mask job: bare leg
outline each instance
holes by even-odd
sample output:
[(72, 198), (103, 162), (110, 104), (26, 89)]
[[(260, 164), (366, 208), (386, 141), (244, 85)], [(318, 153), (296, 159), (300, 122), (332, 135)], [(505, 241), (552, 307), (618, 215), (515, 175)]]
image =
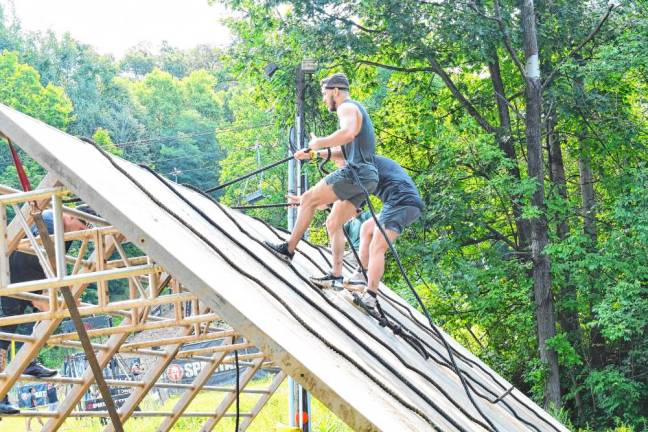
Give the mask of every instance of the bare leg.
[[(388, 249), (388, 245), (383, 235), (377, 227), (373, 230), (373, 237), (369, 249), (369, 262), (367, 275), (368, 283), (368, 289), (377, 294), (380, 281), (384, 273), (385, 261), (385, 253)], [(393, 230), (385, 229), (387, 236), (392, 244), (398, 238), (399, 234)]]
[(349, 201), (336, 201), (331, 212), (327, 218), (326, 225), (331, 244), (332, 254), (332, 274), (335, 276), (341, 276), (345, 241), (346, 241), (343, 229), (343, 225), (356, 215), (356, 208), (354, 204)]
[(373, 233), (375, 226), (375, 222), (373, 218), (370, 218), (363, 223), (361, 227), (360, 236), (360, 245), (359, 252), (360, 264), (363, 269), (367, 269), (369, 261), (369, 247), (372, 239)]
[(308, 228), (314, 216), (317, 207), (335, 202), (337, 198), (331, 187), (324, 182), (324, 180), (320, 180), (317, 184), (302, 195), (297, 217), (292, 233), (287, 241), (289, 251), (292, 253)]

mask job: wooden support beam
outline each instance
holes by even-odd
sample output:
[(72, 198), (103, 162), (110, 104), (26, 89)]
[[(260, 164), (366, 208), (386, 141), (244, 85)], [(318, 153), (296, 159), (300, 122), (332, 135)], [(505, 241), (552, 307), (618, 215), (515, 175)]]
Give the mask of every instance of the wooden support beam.
[[(67, 377), (59, 375), (47, 378), (36, 378), (30, 375), (21, 375), (17, 381), (22, 382), (47, 383), (64, 384), (82, 384), (84, 379), (76, 377)], [(142, 387), (146, 384), (142, 381), (106, 379), (106, 383), (111, 386), (120, 387)], [(160, 382), (156, 382), (154, 385), (155, 388), (166, 388), (191, 390), (196, 388), (195, 384), (170, 383)], [(208, 386), (206, 385), (200, 388), (202, 391), (225, 392), (230, 392), (235, 391), (233, 388), (220, 386)], [(265, 389), (242, 389), (241, 393), (258, 394), (267, 394), (269, 390)], [(0, 373), (0, 377), (4, 377), (6, 373)], [(208, 360), (211, 364), (213, 357)]]
[[(22, 417), (27, 418), (31, 417), (54, 418), (58, 418), (59, 412), (49, 411), (21, 410), (20, 413), (12, 415), (12, 417)], [(71, 417), (108, 417), (108, 411), (73, 411), (68, 415)], [(169, 417), (174, 414), (171, 412), (145, 411), (137, 411), (131, 416), (140, 418), (161, 417)], [(210, 412), (187, 412), (182, 415), (188, 417), (194, 417), (203, 418), (212, 416), (214, 414)], [(239, 416), (244, 418), (251, 416), (251, 413), (243, 412)], [(222, 417), (234, 417), (234, 414), (227, 414)], [(46, 429), (42, 429), (43, 432)]]
[(252, 409), (250, 413), (251, 415), (244, 420), (239, 426), (239, 431), (236, 432), (242, 432), (246, 431), (256, 417), (265, 405), (276, 391), (288, 375), (283, 371), (279, 371), (275, 376), (272, 381), (265, 394), (260, 397)]
[[(216, 425), (226, 414), (227, 411), (231, 405), (235, 401), (237, 396), (236, 392), (229, 393), (219, 405), (211, 418), (205, 422), (200, 430), (202, 432), (210, 432)], [(253, 362), (253, 366), (248, 368), (241, 377), (239, 383), (239, 388), (244, 388), (249, 383), (261, 366), (263, 362), (263, 358), (258, 358)]]
[[(119, 409), (119, 415), (122, 423), (125, 423), (139, 405), (145, 396), (176, 356), (182, 346), (182, 343), (177, 343), (166, 347), (163, 351), (164, 355), (150, 365), (143, 378), (146, 385), (133, 391)], [(181, 336), (187, 336), (191, 334), (193, 330), (192, 325), (185, 325), (181, 331)], [(109, 423), (104, 430), (106, 432), (113, 432), (115, 429), (113, 425)], [(174, 294), (174, 296), (181, 296), (184, 294)]]
[(79, 274), (68, 276), (62, 279), (49, 279), (17, 283), (11, 284), (0, 292), (0, 294), (5, 295), (27, 292), (40, 291), (51, 288), (58, 288), (69, 285), (82, 284), (132, 277), (133, 276), (145, 275), (154, 272), (158, 272), (162, 271), (162, 267), (155, 265), (142, 265), (126, 268), (122, 268), (93, 272)]
[[(100, 314), (114, 313), (129, 309), (174, 303), (178, 301), (188, 301), (196, 296), (191, 293), (183, 293), (179, 294), (168, 295), (152, 299), (146, 299), (126, 300), (118, 302), (114, 302), (105, 306), (87, 306), (79, 308), (80, 316), (86, 316)], [(70, 316), (68, 309), (60, 309), (55, 311), (41, 312), (15, 316), (4, 317), (0, 318), (0, 326), (55, 319), (63, 319)]]
[(122, 353), (132, 349), (145, 348), (168, 345), (178, 343), (184, 344), (209, 340), (222, 339), (237, 335), (235, 331), (231, 330), (227, 330), (223, 331), (211, 333), (203, 335), (179, 336), (180, 337), (165, 338), (146, 341), (136, 342), (125, 344), (122, 347)]
[[(183, 414), (194, 399), (211, 378), (214, 372), (221, 364), (227, 353), (225, 352), (213, 354), (212, 361), (205, 366), (192, 383), (192, 388), (184, 392), (172, 409), (173, 415), (163, 421), (161, 425), (158, 427), (157, 432), (165, 432), (169, 431)], [(229, 344), (233, 344), (235, 337), (231, 337)]]
[(5, 288), (10, 284), (9, 261), (9, 249), (7, 236), (8, 234), (6, 207), (5, 205), (0, 205), (0, 290)]
[(27, 192), (21, 192), (6, 194), (0, 196), (0, 204), (8, 205), (41, 200), (45, 200), (48, 201), (53, 195), (58, 196), (70, 195), (70, 191), (63, 187), (54, 187), (42, 188), (38, 188)]
[(254, 347), (254, 345), (250, 343), (238, 343), (240, 344), (214, 346), (195, 349), (185, 350), (177, 354), (177, 358), (183, 358), (192, 357), (196, 355), (200, 355), (213, 353), (218, 352), (230, 352), (236, 350), (240, 350)]
[[(9, 254), (14, 251), (25, 234), (22, 226), (19, 220), (15, 217), (14, 217), (8, 227), (7, 235), (8, 241), (8, 252)], [(38, 186), (36, 190), (40, 190), (53, 187), (60, 184), (53, 174), (48, 173)], [(33, 223), (33, 219), (31, 215), (31, 209), (30, 204), (23, 204), (20, 211), (29, 224)], [(45, 208), (50, 201), (50, 196), (46, 196), (46, 197), (36, 200), (36, 205), (40, 208)]]
[[(118, 333), (131, 333), (149, 330), (181, 326), (181, 323), (170, 319), (157, 322), (148, 322), (136, 325), (122, 326), (101, 329), (89, 330), (88, 333), (90, 337), (109, 336)], [(221, 320), (220, 316), (212, 313), (197, 316), (184, 318), (183, 323), (192, 324), (196, 322), (207, 323)], [(48, 342), (58, 343), (64, 340), (72, 340), (78, 336), (74, 333), (65, 333), (63, 334), (55, 335), (50, 338)]]

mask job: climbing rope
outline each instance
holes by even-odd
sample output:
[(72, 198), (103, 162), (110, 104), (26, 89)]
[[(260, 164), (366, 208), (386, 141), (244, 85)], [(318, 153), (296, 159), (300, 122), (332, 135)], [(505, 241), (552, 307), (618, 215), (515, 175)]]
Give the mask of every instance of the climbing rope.
[[(109, 162), (118, 171), (127, 178), (154, 203), (199, 238), (223, 260), (238, 272), (256, 284), (272, 297), (298, 322), (310, 333), (327, 347), (350, 363), (370, 380), (402, 405), (417, 415), (436, 430), (442, 431), (425, 413), (405, 400), (396, 393), (345, 352), (329, 342), (321, 333), (306, 322), (283, 299), (261, 280), (253, 275), (233, 261), (227, 254), (175, 212), (166, 206), (123, 168), (113, 160), (111, 156), (98, 146), (93, 145)], [(276, 271), (272, 266), (254, 254), (251, 250), (231, 236), (228, 232), (176, 190), (163, 178), (146, 166), (142, 166), (155, 176), (206, 221), (251, 256), (271, 274), (282, 282), (311, 306), (324, 316), (334, 325), (341, 328), (336, 319), (293, 284)], [(369, 353), (390, 372), (427, 403), (448, 422), (461, 431), (466, 430), (451, 416), (446, 413), (437, 403), (422, 392), (416, 385), (411, 382), (360, 339), (351, 333), (346, 335)], [(456, 406), (470, 419), (485, 427), (482, 423), (475, 419), (456, 402)], [(217, 204), (222, 211), (227, 212), (212, 197), (194, 189)], [(398, 355), (396, 351), (392, 349), (393, 355)], [(311, 285), (306, 278), (302, 279)], [(449, 395), (444, 395), (450, 399)]]
[[(409, 280), (398, 255), (378, 221), (374, 208), (368, 198), (368, 192), (363, 188), (373, 218), (386, 240), (391, 252), (397, 263), (400, 271), (424, 313), (434, 333), (433, 334), (446, 348), (452, 366), (458, 376), (467, 395), (476, 409), (495, 431), (497, 430), (478, 407), (470, 392), (471, 390), (480, 397), (492, 403), (502, 402), (520, 421), (537, 430), (535, 426), (519, 416), (515, 410), (502, 400), (510, 393), (516, 401), (530, 410), (540, 419), (556, 430), (559, 430), (549, 422), (534, 409), (511, 393), (511, 388), (506, 388), (497, 381), (490, 372), (481, 365), (473, 361), (463, 358), (467, 363), (476, 364), (486, 373), (502, 388), (506, 391), (501, 396), (491, 399), (480, 393), (469, 383), (465, 379), (455, 360), (453, 353), (459, 354), (449, 346), (444, 336), (433, 323), (418, 294)], [(378, 306), (380, 315), (375, 317), (381, 326), (390, 328), (394, 334), (400, 336), (426, 359), (430, 357), (422, 344), (432, 349), (426, 342), (420, 340), (411, 330), (405, 329), (388, 318), (380, 306)], [(210, 192), (230, 185), (263, 171), (274, 167), (291, 159), (291, 156), (251, 172), (214, 188), (208, 189), (204, 192)], [(241, 209), (287, 207), (290, 203), (272, 204), (231, 207)], [(318, 165), (318, 169), (322, 175), (329, 174), (324, 166), (331, 158), (331, 152), (328, 148), (327, 155)], [(468, 377), (494, 396), (498, 396), (477, 380), (470, 376)], [(422, 325), (418, 320), (411, 316), (410, 320), (425, 331), (429, 332), (428, 328)], [(359, 182), (358, 174), (353, 171), (354, 181)], [(381, 298), (386, 298), (391, 303), (396, 302), (381, 294)], [(351, 247), (358, 262), (359, 262), (355, 248)], [(192, 187), (190, 187), (198, 192), (202, 192)], [(351, 243), (347, 235), (347, 241)], [(406, 311), (411, 315), (411, 311)]]
[[(395, 394), (381, 382), (376, 379), (352, 359), (347, 356), (324, 339), (313, 329), (298, 316), (294, 312), (287, 304), (259, 280), (234, 264), (229, 258), (212, 243), (171, 210), (167, 208), (122, 168), (114, 162), (111, 156), (106, 153), (95, 145), (95, 148), (105, 156), (116, 169), (126, 176), (155, 203), (189, 229), (208, 245), (235, 269), (255, 282), (277, 300), (306, 329), (336, 353), (349, 361), (371, 380), (406, 407), (420, 416), (427, 422), (438, 430), (438, 429), (424, 413), (404, 401)], [(295, 286), (291, 284), (278, 274), (269, 266), (257, 257), (247, 248), (235, 239), (226, 231), (189, 202), (186, 198), (172, 187), (162, 178), (147, 167), (144, 167), (152, 173), (162, 181), (182, 199), (211, 224), (256, 259), (263, 265), (274, 275), (280, 279), (285, 283), (294, 291), (333, 322), (336, 326), (338, 322), (301, 293)], [(370, 353), (380, 362), (389, 369), (409, 387), (425, 400), (438, 412), (447, 420), (461, 430), (465, 430), (457, 425), (453, 419), (445, 415), (444, 411), (439, 409), (434, 402), (418, 391), (418, 389), (406, 380), (395, 370), (387, 364), (361, 341), (354, 336), (350, 335), (355, 341)], [(448, 399), (473, 421), (488, 429), (488, 427), (474, 418), (468, 413), (448, 395), (444, 394)], [(242, 230), (240, 226), (225, 210), (220, 204), (211, 197), (207, 196), (207, 198), (211, 199)], [(366, 329), (345, 313), (348, 318), (366, 332)], [(396, 351), (390, 350), (393, 353), (398, 357)], [(304, 281), (308, 281), (300, 275)], [(375, 338), (375, 336), (368, 332), (371, 336)], [(399, 359), (405, 363), (403, 359), (399, 357)], [(251, 236), (246, 231), (246, 235)], [(321, 293), (324, 298), (328, 298)], [(203, 193), (200, 191), (196, 190), (196, 192)], [(422, 373), (415, 369), (418, 373)]]
[(234, 353), (236, 369), (236, 411), (235, 428), (235, 432), (239, 432), (240, 414), (240, 368), (239, 361), (238, 350), (235, 350)]
[[(348, 163), (345, 149), (341, 146), (342, 151), (346, 164), (349, 168), (353, 176), (354, 181), (361, 189), (365, 196), (367, 204), (373, 219), (380, 232), (387, 244), (389, 249), (397, 264), (401, 274), (420, 307), (424, 313), (431, 327), (441, 340), (448, 353), (451, 362), (469, 400), (480, 415), (495, 432), (499, 432), (499, 430), (492, 421), (481, 409), (473, 397), (464, 377), (454, 358), (453, 352), (445, 338), (433, 322), (421, 298), (409, 279), (396, 250), (379, 221), (372, 203), (371, 204), (370, 195), (362, 183), (354, 167)], [(358, 261), (365, 280), (368, 280), (366, 272), (359, 261)]]
[(207, 189), (203, 192), (210, 193), (223, 189), (228, 186), (236, 183), (260, 173), (292, 160), (294, 156), (290, 156), (285, 158), (265, 166), (250, 172), (244, 175), (231, 180), (216, 186)]

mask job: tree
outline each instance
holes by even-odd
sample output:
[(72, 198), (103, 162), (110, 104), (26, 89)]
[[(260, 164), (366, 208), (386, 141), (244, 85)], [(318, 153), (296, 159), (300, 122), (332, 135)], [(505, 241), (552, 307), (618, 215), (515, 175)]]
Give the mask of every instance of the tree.
[[(35, 69), (18, 61), (18, 54), (14, 52), (3, 51), (0, 55), (0, 102), (41, 120), (55, 127), (65, 129), (71, 120), (72, 104), (61, 88), (49, 84), (45, 86), (41, 85), (39, 75)], [(2, 183), (19, 186), (17, 174), (15, 168), (12, 164), (7, 145), (2, 147), (3, 162), (0, 166), (2, 170)], [(39, 165), (20, 151), (22, 160), (26, 171), (32, 182), (37, 183), (45, 173)]]
[[(641, 160), (640, 134), (647, 117), (636, 117), (637, 107), (628, 95), (641, 95), (645, 78), (645, 36), (645, 5), (637, 1), (619, 6), (605, 2), (517, 2), (494, 0), (459, 2), (384, 1), (348, 2), (294, 0), (286, 8), (285, 1), (229, 1), (230, 6), (246, 13), (228, 23), (237, 36), (228, 63), (242, 86), (246, 78), (257, 87), (252, 103), (275, 106), (276, 122), (291, 122), (293, 74), (287, 71), (307, 56), (319, 60), (321, 75), (343, 69), (352, 79), (352, 96), (367, 104), (381, 140), (379, 151), (395, 158), (414, 173), (429, 207), (422, 225), (407, 243), (404, 259), (416, 267), (412, 272), (434, 313), (444, 315), (456, 335), (499, 366), (516, 385), (558, 407), (564, 392), (568, 409), (578, 406), (572, 419), (582, 425), (590, 415), (604, 418), (596, 391), (586, 378), (609, 360), (607, 353), (620, 348), (601, 338), (598, 306), (608, 284), (592, 273), (585, 279), (575, 270), (593, 257), (579, 255), (580, 229), (590, 233), (612, 206), (611, 196), (627, 193), (618, 188), (619, 166), (636, 167)], [(280, 75), (269, 81), (262, 77), (263, 66), (270, 61), (280, 66)], [(582, 197), (586, 196), (585, 217), (579, 217)], [(330, 127), (326, 121), (310, 121), (309, 126)], [(530, 294), (536, 299), (534, 314), (527, 304)], [(581, 165), (581, 188), (574, 187)], [(544, 175), (544, 163), (550, 162), (549, 178)], [(538, 355), (533, 353), (534, 326)], [(583, 82), (578, 93), (574, 91), (578, 78)], [(556, 323), (555, 304), (562, 319)]]

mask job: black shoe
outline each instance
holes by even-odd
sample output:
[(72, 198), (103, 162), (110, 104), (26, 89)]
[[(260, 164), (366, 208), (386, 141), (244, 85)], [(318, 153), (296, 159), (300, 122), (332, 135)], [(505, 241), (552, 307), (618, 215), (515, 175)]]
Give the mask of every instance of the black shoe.
[(264, 240), (264, 244), (278, 257), (286, 262), (290, 262), (294, 256), (294, 252), (289, 252), (288, 247), (288, 243), (284, 242), (284, 243), (275, 244)]
[(39, 378), (46, 378), (51, 377), (58, 374), (58, 370), (48, 368), (44, 366), (38, 361), (32, 361), (23, 372), (24, 374), (33, 376)]
[(330, 273), (328, 273), (322, 277), (310, 277), (309, 279), (316, 285), (322, 288), (341, 288), (343, 284), (343, 276), (335, 276)]
[(7, 397), (6, 397), (0, 401), (0, 415), (11, 415), (18, 414), (21, 412), (18, 408), (14, 406), (9, 403)]

